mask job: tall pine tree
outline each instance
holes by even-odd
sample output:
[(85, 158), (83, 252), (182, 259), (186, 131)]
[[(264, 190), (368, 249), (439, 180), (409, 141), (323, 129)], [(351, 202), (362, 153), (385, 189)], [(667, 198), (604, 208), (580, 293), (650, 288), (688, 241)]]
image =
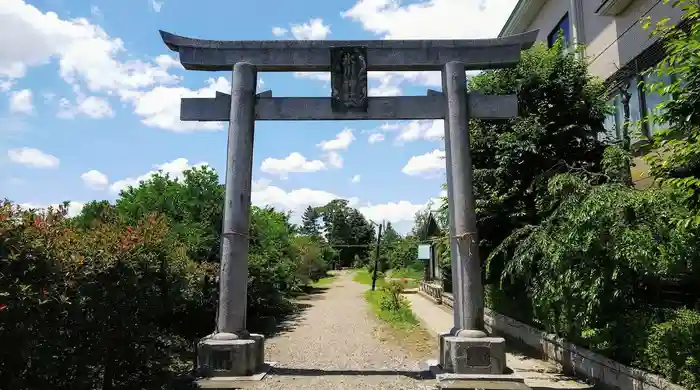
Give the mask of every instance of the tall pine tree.
[(316, 237), (320, 237), (321, 233), (321, 227), (320, 229), (319, 219), (321, 216), (319, 210), (310, 206), (308, 206), (305, 210), (302, 216), (302, 225), (300, 229), (300, 233), (307, 235)]

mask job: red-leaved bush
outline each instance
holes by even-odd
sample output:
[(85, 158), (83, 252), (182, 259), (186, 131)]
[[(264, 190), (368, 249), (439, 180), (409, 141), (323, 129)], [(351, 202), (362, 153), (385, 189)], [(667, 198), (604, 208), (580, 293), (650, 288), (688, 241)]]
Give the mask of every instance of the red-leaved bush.
[[(153, 214), (135, 226), (124, 226), (117, 223), (99, 224), (89, 229), (74, 230), (62, 209), (44, 212), (22, 211), (6, 201), (0, 204), (0, 389), (141, 389), (161, 388), (165, 382), (172, 389), (174, 378), (191, 367), (192, 342), (212, 329), (203, 329), (213, 317), (207, 291), (203, 291), (203, 278), (210, 270), (187, 259), (185, 249), (172, 239), (165, 219)], [(198, 317), (210, 320), (203, 323)]]

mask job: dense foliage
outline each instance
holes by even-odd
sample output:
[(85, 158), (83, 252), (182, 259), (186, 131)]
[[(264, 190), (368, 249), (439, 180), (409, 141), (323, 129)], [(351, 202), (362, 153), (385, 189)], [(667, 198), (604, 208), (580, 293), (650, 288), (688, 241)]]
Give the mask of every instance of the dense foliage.
[(366, 262), (371, 247), (375, 242), (374, 227), (358, 210), (349, 206), (349, 201), (342, 199), (336, 199), (321, 207), (308, 207), (302, 216), (301, 233), (315, 237), (322, 237), (329, 246), (336, 251), (334, 264), (340, 267), (349, 267), (362, 264), (354, 264), (358, 259), (362, 263)]
[[(544, 44), (540, 44), (523, 53), (522, 60), (516, 68), (485, 72), (471, 79), (468, 89), (488, 94), (517, 93), (520, 112), (519, 118), (504, 122), (473, 121), (470, 125), (477, 219), (482, 258), (486, 258), (494, 248), (515, 229), (541, 220), (547, 213), (542, 207), (542, 195), (546, 193), (547, 181), (555, 175), (573, 169), (600, 170), (599, 162), (604, 148), (598, 136), (603, 131), (602, 122), (607, 111), (602, 84), (588, 75), (586, 62), (578, 59), (572, 54), (562, 55), (559, 44), (550, 50)], [(496, 263), (505, 259), (495, 259), (492, 265), (498, 274), (502, 265)]]
[[(187, 381), (179, 379), (192, 368), (193, 343), (213, 330), (216, 313), (217, 274), (223, 199), (223, 189), (215, 172), (208, 168), (195, 168), (185, 172), (182, 181), (160, 174), (122, 192), (114, 205), (104, 201), (87, 203), (81, 214), (71, 219), (65, 217), (65, 210), (23, 211), (6, 201), (0, 206), (0, 344), (0, 388), (25, 389), (156, 389), (186, 386)], [(294, 308), (290, 299), (307, 284), (323, 276), (336, 254), (321, 237), (298, 235), (288, 213), (252, 206), (251, 214), (248, 295), (248, 330), (266, 332)]]
[[(674, 188), (685, 203), (695, 210), (700, 210), (700, 63), (697, 58), (700, 47), (700, 8), (697, 1), (685, 0), (678, 0), (676, 6), (683, 9), (684, 28), (677, 28), (667, 25), (666, 18), (658, 23), (652, 33), (665, 41), (666, 58), (648, 72), (662, 81), (665, 76), (671, 79), (670, 85), (659, 82), (645, 87), (663, 96), (671, 97), (660, 104), (656, 114), (648, 119), (662, 125), (666, 128), (654, 134), (652, 146), (657, 150), (645, 156), (650, 165), (652, 176), (664, 186)], [(684, 225), (700, 225), (700, 215), (696, 214), (676, 221)], [(647, 20), (646, 27), (651, 28), (651, 20)]]
[(0, 344), (0, 387), (11, 389), (114, 389), (161, 388), (165, 383), (172, 387), (176, 376), (191, 366), (192, 342), (197, 332), (209, 330), (196, 327), (197, 316), (205, 315), (203, 282), (208, 269), (188, 259), (184, 248), (171, 235), (164, 217), (149, 216), (132, 227), (118, 224), (97, 224), (88, 230), (74, 230), (61, 212), (38, 214), (19, 211), (6, 201), (0, 208)]
[[(697, 56), (700, 39), (698, 2), (680, 0), (676, 5), (684, 8), (685, 28), (666, 28), (662, 22), (655, 32), (666, 40), (668, 58), (651, 71), (672, 76), (672, 84), (646, 86), (668, 97), (651, 120), (668, 125), (668, 129), (655, 134), (647, 160), (660, 185), (643, 191), (631, 187), (629, 180), (630, 151), (602, 144), (598, 140), (606, 110), (602, 85), (587, 75), (586, 63), (570, 53), (563, 53), (558, 45), (551, 49), (540, 46), (527, 51), (517, 69), (485, 72), (472, 79), (468, 89), (488, 93), (518, 93), (521, 111), (520, 118), (500, 123), (471, 121), (477, 219), (482, 259), (486, 260), (487, 306), (561, 336), (622, 362), (658, 373), (688, 388), (700, 388), (700, 350), (697, 346), (700, 329), (697, 285), (700, 280), (700, 259), (697, 253), (699, 216), (697, 169), (700, 154), (697, 142), (700, 63)], [(449, 271), (449, 246), (442, 246), (445, 271)], [(446, 200), (439, 220), (446, 220)], [(449, 273), (443, 283), (449, 287)], [(449, 235), (443, 226), (443, 239)]]

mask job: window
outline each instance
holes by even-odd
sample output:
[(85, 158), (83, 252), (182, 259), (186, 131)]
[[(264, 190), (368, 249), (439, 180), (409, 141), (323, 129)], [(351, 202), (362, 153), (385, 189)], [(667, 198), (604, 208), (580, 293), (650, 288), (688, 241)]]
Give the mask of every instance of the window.
[[(659, 82), (663, 82), (663, 84), (668, 85), (672, 82), (668, 75), (659, 76), (655, 71), (642, 77), (645, 85), (645, 97), (646, 115), (653, 115), (658, 114), (657, 106), (661, 103), (670, 100), (670, 96), (666, 95), (660, 95), (658, 91), (649, 91), (648, 85), (655, 84)], [(667, 124), (661, 124), (649, 121), (648, 127), (649, 131), (649, 135), (653, 135), (656, 132), (667, 127)]]
[(570, 41), (570, 34), (569, 15), (567, 12), (564, 16), (550, 33), (547, 38), (548, 47), (552, 47), (557, 40), (560, 33), (563, 34), (564, 45), (568, 45)]
[(629, 134), (632, 145), (646, 137), (646, 132), (638, 126), (639, 122), (642, 118), (642, 102), (641, 97), (643, 93), (640, 89), (641, 85), (638, 81), (639, 77), (633, 77), (630, 82), (629, 87), (627, 90), (630, 95), (629, 105), (630, 113)]
[(620, 119), (624, 117), (620, 115), (621, 113), (621, 98), (619, 94), (616, 94), (608, 103), (609, 105), (614, 107), (614, 111), (606, 117), (604, 123), (605, 135), (603, 136), (604, 140), (611, 142), (616, 141), (621, 139), (621, 128), (622, 121)]
[[(669, 96), (661, 96), (656, 92), (652, 92), (648, 91), (644, 84), (662, 81), (669, 84), (672, 81), (667, 77), (661, 78), (655, 74), (640, 76), (634, 76), (627, 80), (628, 87), (627, 91), (630, 95), (629, 106), (630, 114), (629, 135), (632, 144), (651, 136), (655, 132), (666, 127), (666, 124), (644, 123), (640, 128), (638, 124), (640, 120), (655, 112), (658, 104), (669, 99)], [(609, 104), (614, 106), (614, 112), (606, 117), (604, 122), (605, 134), (603, 137), (605, 140), (614, 142), (622, 140), (622, 132), (625, 119), (621, 92), (618, 88), (611, 97)]]

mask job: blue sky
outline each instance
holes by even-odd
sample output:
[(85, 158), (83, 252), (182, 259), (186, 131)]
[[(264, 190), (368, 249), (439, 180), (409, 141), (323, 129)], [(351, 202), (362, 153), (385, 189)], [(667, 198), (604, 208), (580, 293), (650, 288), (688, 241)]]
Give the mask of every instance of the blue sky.
[[(179, 101), (182, 96), (213, 97), (215, 91), (230, 92), (230, 73), (185, 71), (159, 38), (158, 29), (186, 36), (223, 40), (288, 39), (438, 39), (483, 38), (496, 36), (515, 4), (515, 0), (443, 0), (421, 1), (374, 0), (306, 0), (300, 3), (282, 0), (239, 1), (109, 0), (0, 0), (0, 195), (25, 206), (41, 207), (67, 200), (72, 201), (71, 212), (78, 212), (82, 203), (97, 199), (115, 200), (120, 190), (160, 168), (176, 176), (192, 165), (206, 163), (221, 173), (225, 164), (226, 133), (224, 123), (179, 122)], [(391, 221), (404, 232), (410, 228), (414, 213), (440, 194), (444, 176), (442, 122), (311, 121), (307, 122), (256, 122), (253, 204), (268, 204), (298, 213), (308, 205), (322, 205), (336, 197), (350, 199), (369, 219)], [(330, 96), (327, 74), (260, 73), (260, 90), (272, 89), (274, 96)], [(423, 95), (427, 88), (439, 89), (439, 73), (371, 73), (370, 95)]]

